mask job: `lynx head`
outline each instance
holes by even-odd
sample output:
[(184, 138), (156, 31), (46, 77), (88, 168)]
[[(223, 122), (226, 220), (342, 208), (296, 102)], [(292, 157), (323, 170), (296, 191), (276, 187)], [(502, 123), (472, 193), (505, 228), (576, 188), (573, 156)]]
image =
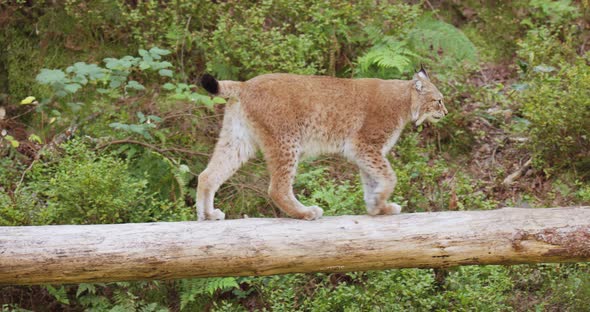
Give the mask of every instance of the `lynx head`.
[(448, 112), (443, 102), (443, 97), (441, 93), (429, 79), (428, 75), (422, 67), (420, 71), (415, 74), (413, 78), (414, 85), (413, 86), (416, 92), (412, 99), (412, 121), (414, 121), (416, 125), (420, 125), (426, 120), (433, 123), (437, 122), (445, 116)]

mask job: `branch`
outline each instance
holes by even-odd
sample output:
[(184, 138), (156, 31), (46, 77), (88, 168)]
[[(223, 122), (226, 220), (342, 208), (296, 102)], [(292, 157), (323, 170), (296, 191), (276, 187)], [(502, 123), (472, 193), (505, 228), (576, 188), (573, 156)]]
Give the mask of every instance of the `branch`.
[(133, 144), (143, 146), (158, 152), (158, 153), (163, 154), (167, 152), (175, 152), (194, 155), (203, 156), (209, 157), (210, 155), (206, 153), (180, 148), (173, 147), (169, 148), (158, 148), (157, 146), (144, 142), (133, 140), (128, 138), (126, 139), (110, 141), (102, 145), (96, 147), (96, 149), (103, 149), (111, 145), (120, 144)]
[(464, 211), (404, 214), (393, 216), (349, 216), (327, 217), (314, 221), (306, 221), (290, 219), (256, 218), (220, 221), (97, 225), (79, 225), (0, 227), (0, 284), (71, 283), (200, 277), (268, 275), (301, 272), (340, 272), (414, 267), (419, 268), (432, 268), (465, 265), (533, 263), (548, 262), (590, 262), (590, 207), (540, 209), (510, 208), (487, 211)]
[(520, 178), (525, 171), (532, 163), (532, 158), (530, 158), (530, 159), (526, 161), (524, 165), (520, 168), (505, 178), (502, 183), (505, 186), (509, 186), (514, 183), (514, 181)]

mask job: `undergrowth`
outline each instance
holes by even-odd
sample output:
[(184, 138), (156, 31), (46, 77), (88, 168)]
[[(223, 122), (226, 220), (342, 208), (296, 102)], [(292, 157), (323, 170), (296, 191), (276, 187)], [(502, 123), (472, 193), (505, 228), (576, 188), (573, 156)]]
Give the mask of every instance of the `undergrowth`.
[[(223, 79), (246, 79), (262, 73), (277, 71), (347, 77), (409, 78), (415, 68), (425, 63), (442, 92), (450, 114), (439, 125), (406, 130), (389, 157), (399, 181), (391, 199), (402, 205), (405, 213), (456, 210), (492, 209), (507, 205), (590, 204), (588, 132), (589, 124), (587, 2), (528, 0), (506, 3), (462, 1), (415, 4), (364, 1), (314, 1), (198, 2), (184, 0), (174, 2), (0, 1), (0, 62), (6, 75), (0, 78), (0, 225), (77, 224), (195, 220), (194, 195), (197, 174), (204, 169), (219, 131), (225, 100), (209, 97), (194, 83), (205, 69)], [(411, 269), (325, 274), (293, 274), (265, 277), (240, 277), (0, 288), (0, 305), (3, 310), (188, 311), (587, 311), (590, 294), (590, 269), (586, 263), (571, 264), (503, 266), (470, 266), (448, 269)], [(339, 157), (310, 159), (300, 165), (294, 189), (303, 204), (323, 206), (326, 215), (365, 214), (363, 195), (356, 168)], [(261, 154), (222, 187), (215, 202), (231, 218), (285, 216), (268, 200), (266, 171)], [(531, 157), (534, 167), (523, 169), (522, 179), (507, 187), (501, 181)], [(499, 76), (492, 70), (495, 66), (507, 74)]]

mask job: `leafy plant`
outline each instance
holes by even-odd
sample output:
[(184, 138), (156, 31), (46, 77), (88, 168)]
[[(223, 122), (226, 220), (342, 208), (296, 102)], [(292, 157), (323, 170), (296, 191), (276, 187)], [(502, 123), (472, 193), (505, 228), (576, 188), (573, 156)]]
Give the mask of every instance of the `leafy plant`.
[(115, 122), (117, 123), (111, 123), (109, 126), (114, 129), (137, 134), (142, 135), (146, 139), (151, 140), (152, 137), (149, 130), (157, 128), (157, 124), (162, 120), (157, 116), (151, 115), (145, 116), (142, 112), (137, 112), (137, 116), (139, 120), (139, 124), (126, 124)]
[(169, 97), (175, 100), (187, 100), (193, 102), (199, 103), (203, 105), (213, 111), (214, 104), (221, 104), (226, 103), (225, 99), (218, 97), (211, 97), (192, 91), (198, 87), (193, 84), (179, 83), (175, 84), (171, 83), (167, 83), (162, 86), (163, 89), (170, 91), (175, 91)]
[(523, 115), (531, 123), (528, 130), (532, 138), (531, 142), (528, 146), (535, 155), (537, 164), (544, 168), (557, 166), (576, 167), (584, 174), (590, 173), (590, 165), (587, 161), (590, 143), (590, 92), (587, 87), (590, 82), (590, 73), (587, 69), (588, 53), (570, 66), (565, 66), (558, 70), (538, 70), (531, 73), (531, 79), (528, 83), (529, 88), (521, 92), (520, 99), (523, 103), (522, 110)]
[(391, 36), (386, 36), (377, 28), (368, 27), (365, 30), (371, 40), (374, 44), (365, 54), (358, 59), (357, 76), (362, 77), (370, 77), (388, 79), (400, 78), (405, 74), (412, 72), (419, 56), (410, 50), (406, 41), (400, 41)]
[(426, 16), (417, 22), (416, 26), (408, 34), (408, 42), (411, 49), (420, 55), (425, 59), (431, 59), (433, 65), (440, 63), (438, 66), (445, 68), (451, 68), (463, 62), (468, 63), (475, 63), (478, 59), (478, 53), (476, 47), (462, 31), (450, 24), (428, 16)]
[(304, 205), (316, 205), (322, 207), (327, 215), (361, 214), (365, 212), (362, 189), (358, 182), (353, 184), (349, 181), (338, 182), (326, 177), (326, 167), (320, 166), (312, 167), (305, 163), (301, 171), (296, 177), (295, 188), (307, 190), (298, 196)]
[[(121, 90), (126, 94), (130, 91), (136, 92), (145, 90), (144, 86), (137, 81), (129, 78), (132, 73), (146, 73), (155, 72), (164, 77), (172, 77), (173, 73), (169, 68), (173, 66), (170, 62), (161, 60), (163, 56), (170, 54), (170, 51), (154, 47), (149, 50), (139, 49), (140, 57), (126, 56), (119, 59), (113, 58), (104, 58), (105, 68), (101, 67), (95, 64), (88, 64), (84, 62), (78, 62), (66, 68), (65, 72), (59, 69), (44, 69), (35, 77), (38, 83), (51, 87), (54, 96), (58, 98), (60, 103), (65, 104), (62, 108), (69, 107), (72, 111), (77, 112), (87, 103), (88, 99), (81, 101), (74, 95), (85, 87), (91, 86), (100, 94), (107, 94), (112, 97), (118, 97)], [(42, 105), (51, 103), (51, 99), (42, 101)]]
[(37, 222), (57, 224), (112, 223), (147, 221), (161, 219), (168, 213), (178, 213), (171, 209), (176, 206), (170, 202), (157, 200), (154, 195), (147, 192), (146, 187), (147, 181), (130, 176), (128, 169), (129, 164), (110, 155), (99, 155), (89, 150), (81, 141), (73, 141), (63, 146), (66, 154), (56, 164), (48, 163), (41, 163), (33, 168), (33, 180), (26, 188), (38, 191), (38, 198), (44, 202), (46, 207), (37, 218)]
[(58, 289), (54, 287), (51, 285), (46, 285), (45, 288), (58, 302), (65, 304), (69, 304), (70, 302), (66, 292), (66, 287), (62, 286)]
[[(532, 17), (542, 22), (548, 21), (552, 24), (560, 24), (571, 21), (573, 19), (580, 16), (579, 8), (572, 4), (572, 0), (561, 0), (557, 1), (541, 0), (531, 0), (529, 3), (531, 7), (535, 9), (532, 13)], [(525, 24), (529, 21), (524, 21)]]
[(356, 72), (358, 77), (374, 77), (388, 79), (398, 79), (411, 74), (421, 61), (427, 60), (438, 68), (449, 68), (454, 67), (463, 62), (473, 64), (478, 60), (477, 51), (474, 45), (461, 31), (452, 25), (431, 17), (426, 16), (421, 19), (402, 37), (385, 35), (379, 27), (368, 27), (364, 29), (370, 41), (373, 45), (365, 54), (358, 58)]
[(184, 279), (179, 282), (180, 305), (180, 310), (186, 310), (190, 306), (196, 303), (199, 295), (213, 295), (215, 292), (227, 290), (238, 287), (236, 278), (230, 277), (224, 278), (211, 278), (189, 279)]
[[(208, 70), (223, 78), (232, 79), (246, 79), (262, 73), (273, 72), (286, 72), (306, 74), (324, 74), (332, 75), (342, 72), (344, 67), (357, 57), (358, 47), (366, 47), (368, 42), (363, 28), (370, 25), (383, 30), (389, 35), (401, 34), (411, 26), (419, 11), (419, 7), (402, 4), (378, 3), (363, 0), (353, 4), (345, 1), (321, 2), (280, 1), (264, 1), (257, 6), (250, 6), (245, 3), (236, 4), (234, 8), (240, 14), (232, 14), (227, 8), (228, 4), (222, 4), (227, 13), (221, 15), (214, 30), (206, 43), (207, 48)], [(369, 14), (377, 9), (381, 14)]]

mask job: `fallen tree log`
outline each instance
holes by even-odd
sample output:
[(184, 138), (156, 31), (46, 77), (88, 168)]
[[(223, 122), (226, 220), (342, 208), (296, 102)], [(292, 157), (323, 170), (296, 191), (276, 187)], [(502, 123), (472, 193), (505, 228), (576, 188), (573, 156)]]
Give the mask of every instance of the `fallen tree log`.
[(87, 282), (200, 277), (266, 275), (299, 272), (326, 272), (405, 268), (447, 267), (460, 265), (590, 261), (590, 207), (536, 209), (510, 208), (488, 211), (470, 211), (402, 214), (395, 216), (349, 216), (327, 217), (314, 221), (304, 221), (289, 219), (246, 219), (219, 221), (101, 225), (72, 225), (54, 226), (0, 227), (0, 284), (78, 283)]

